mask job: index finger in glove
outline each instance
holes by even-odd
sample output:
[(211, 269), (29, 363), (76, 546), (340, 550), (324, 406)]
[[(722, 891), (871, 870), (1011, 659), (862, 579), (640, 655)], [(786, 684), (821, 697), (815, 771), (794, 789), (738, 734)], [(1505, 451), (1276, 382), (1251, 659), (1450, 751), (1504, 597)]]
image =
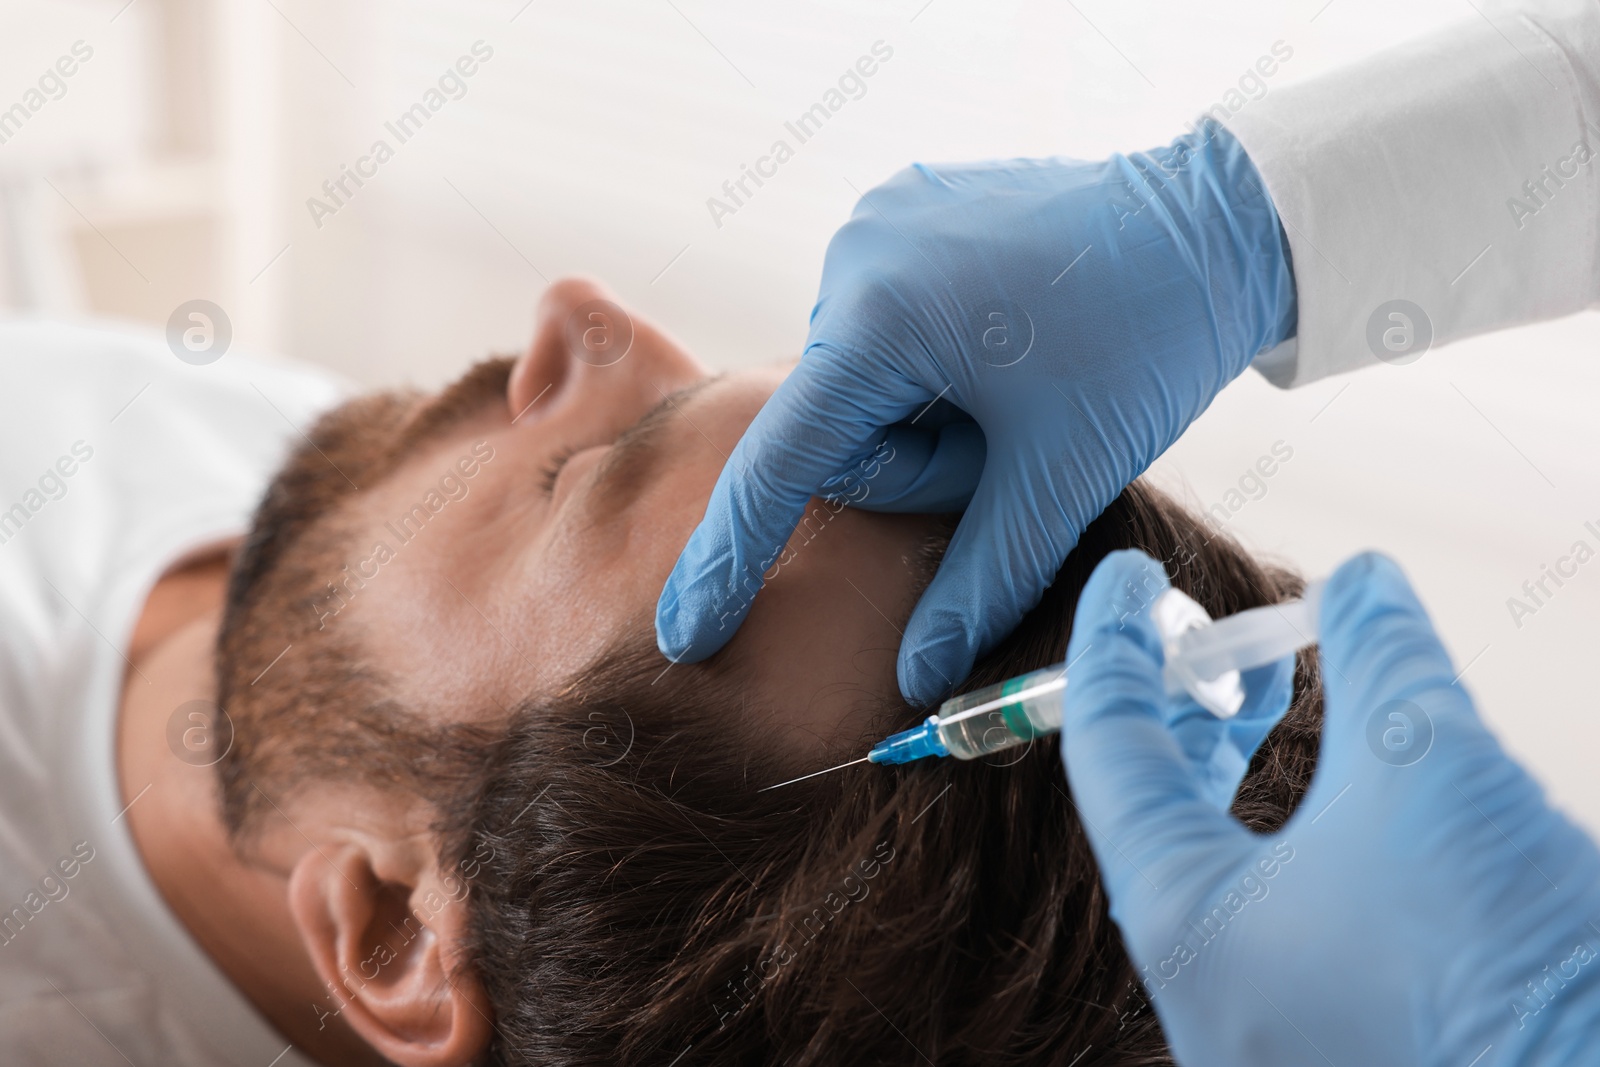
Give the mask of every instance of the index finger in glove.
[(731, 638), (748, 611), (765, 572), (791, 536), (807, 504), (827, 480), (869, 453), (887, 427), (932, 398), (931, 393), (884, 367), (860, 374), (849, 359), (814, 348), (768, 400), (731, 453), (714, 487), (704, 518), (691, 536), (668, 579), (657, 606), (656, 625), (659, 650), (675, 661), (698, 661), (716, 652)]

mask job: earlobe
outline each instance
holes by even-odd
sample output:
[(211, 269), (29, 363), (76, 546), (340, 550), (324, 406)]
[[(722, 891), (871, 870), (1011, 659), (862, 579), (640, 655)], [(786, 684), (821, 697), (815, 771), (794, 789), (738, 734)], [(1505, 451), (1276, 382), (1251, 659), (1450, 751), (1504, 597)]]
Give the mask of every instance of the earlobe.
[(487, 1045), (492, 1027), (488, 1000), (475, 974), (453, 969), (466, 933), (465, 899), (431, 886), (431, 870), (409, 879), (412, 884), (381, 878), (369, 853), (355, 844), (307, 850), (296, 863), (289, 878), (289, 905), (309, 956), (326, 990), (325, 1011), (338, 1017), (386, 1059), (403, 1067), (457, 1067), (472, 1062)]

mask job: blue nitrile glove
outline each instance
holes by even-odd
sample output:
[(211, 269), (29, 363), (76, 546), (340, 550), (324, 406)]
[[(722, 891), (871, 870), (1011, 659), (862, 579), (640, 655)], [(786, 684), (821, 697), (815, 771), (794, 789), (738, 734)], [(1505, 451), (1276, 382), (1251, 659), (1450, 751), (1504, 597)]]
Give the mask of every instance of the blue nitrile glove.
[(1074, 667), (1065, 696), (1062, 743), (1068, 777), (1128, 950), (1180, 1064), (1490, 1067), (1594, 1063), (1600, 1046), (1600, 853), (1590, 839), (1548, 805), (1534, 780), (1507, 756), (1479, 718), (1419, 602), (1398, 567), (1380, 555), (1360, 555), (1334, 573), (1321, 596), (1320, 627), (1326, 714), (1318, 769), (1308, 793), (1280, 833), (1253, 834), (1223, 810), (1169, 727), (1170, 706), (1160, 684), (1161, 646), (1146, 612), (1149, 586), (1166, 584), (1158, 563), (1138, 552), (1120, 552), (1100, 563), (1080, 600), (1068, 654)]
[(830, 244), (804, 358), (755, 419), (723, 469), (702, 520), (667, 582), (657, 609), (658, 646), (675, 661), (704, 659), (729, 640), (812, 496), (833, 494), (867, 509), (928, 512), (967, 509), (943, 563), (908, 623), (899, 659), (899, 685), (919, 705), (938, 700), (1036, 603), (1085, 526), (1175, 440), (1254, 356), (1294, 332), (1294, 281), (1276, 213), (1252, 164), (1231, 134), (1209, 122), (1166, 147), (1095, 163), (1058, 159), (908, 168), (865, 196)]

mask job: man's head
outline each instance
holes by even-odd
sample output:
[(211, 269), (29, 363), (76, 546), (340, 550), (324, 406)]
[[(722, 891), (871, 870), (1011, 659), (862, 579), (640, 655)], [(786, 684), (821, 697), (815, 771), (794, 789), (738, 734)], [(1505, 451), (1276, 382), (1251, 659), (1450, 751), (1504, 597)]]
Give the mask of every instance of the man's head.
[[(484, 1003), (469, 976), (451, 985), (463, 871), (438, 864), (437, 821), (476, 786), (484, 745), (502, 734), (515, 708), (568, 695), (596, 661), (637, 645), (658, 707), (714, 695), (738, 705), (722, 725), (728, 746), (762, 745), (778, 768), (808, 767), (846, 725), (856, 731), (896, 700), (894, 667), (898, 632), (931, 565), (926, 546), (943, 527), (937, 518), (876, 515), (817, 500), (780, 564), (748, 584), (763, 591), (735, 641), (706, 664), (670, 665), (644, 646), (656, 597), (734, 443), (782, 376), (779, 370), (713, 378), (678, 344), (638, 316), (625, 316), (593, 282), (555, 284), (542, 300), (534, 342), (521, 358), (487, 361), (437, 396), (407, 391), (362, 397), (325, 416), (272, 482), (235, 569), (217, 655), (220, 701), (233, 721), (236, 742), (220, 766), (225, 819), (242, 853), (289, 876), (294, 913), (322, 977), (339, 989), (346, 1019), (391, 1058), (405, 1060), (420, 1042), (454, 1054), (482, 1040)], [(425, 934), (407, 937), (406, 916), (427, 918)], [(871, 464), (848, 499), (870, 493)]]
[[(781, 371), (711, 379), (679, 345), (637, 317), (625, 321), (591, 282), (553, 285), (527, 355), (481, 365), (437, 397), (407, 392), (362, 398), (324, 418), (272, 484), (236, 567), (217, 655), (220, 702), (234, 721), (235, 745), (220, 765), (225, 817), (241, 855), (288, 878), (290, 910), (335, 1011), (382, 1054), (399, 1063), (665, 1063), (692, 1045), (691, 1062), (1063, 1062), (1094, 1045), (1083, 1064), (1164, 1062), (1164, 1046), (1119, 945), (1052, 746), (973, 764), (862, 767), (768, 794), (759, 788), (851, 755), (922, 714), (900, 703), (894, 671), (899, 632), (948, 535), (949, 517), (878, 515), (818, 500), (776, 565), (749, 585), (762, 591), (736, 638), (705, 664), (669, 664), (655, 652), (651, 621), (657, 595), (735, 441), (781, 377)], [(1258, 565), (1163, 496), (1134, 486), (1092, 525), (1038, 608), (962, 685), (975, 687), (1061, 659), (1077, 595), (1095, 562), (1115, 548), (1139, 547), (1168, 562), (1175, 583), (1217, 615), (1293, 595), (1293, 577)], [(1239, 809), (1262, 826), (1282, 820), (1305, 786), (1315, 745), (1315, 687), (1302, 676), (1298, 709), (1257, 760)], [(859, 501), (884, 454), (858, 471)]]

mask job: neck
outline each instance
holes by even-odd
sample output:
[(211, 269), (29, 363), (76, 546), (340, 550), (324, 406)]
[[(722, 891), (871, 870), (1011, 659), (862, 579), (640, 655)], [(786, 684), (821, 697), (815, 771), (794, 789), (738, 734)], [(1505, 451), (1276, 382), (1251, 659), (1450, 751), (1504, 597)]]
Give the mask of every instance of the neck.
[(221, 819), (215, 767), (193, 765), (207, 758), (180, 760), (168, 746), (169, 720), (194, 721), (178, 709), (187, 702), (216, 700), (212, 661), (226, 583), (227, 555), (218, 554), (168, 573), (151, 593), (132, 642), (118, 730), (120, 786), (128, 824), (148, 871), (166, 902), (205, 952), (285, 1038), (320, 1063), (377, 1064), (384, 1062), (333, 1013), (339, 1006), (322, 987), (305, 952), (288, 907), (285, 877), (243, 862), (231, 846)]

